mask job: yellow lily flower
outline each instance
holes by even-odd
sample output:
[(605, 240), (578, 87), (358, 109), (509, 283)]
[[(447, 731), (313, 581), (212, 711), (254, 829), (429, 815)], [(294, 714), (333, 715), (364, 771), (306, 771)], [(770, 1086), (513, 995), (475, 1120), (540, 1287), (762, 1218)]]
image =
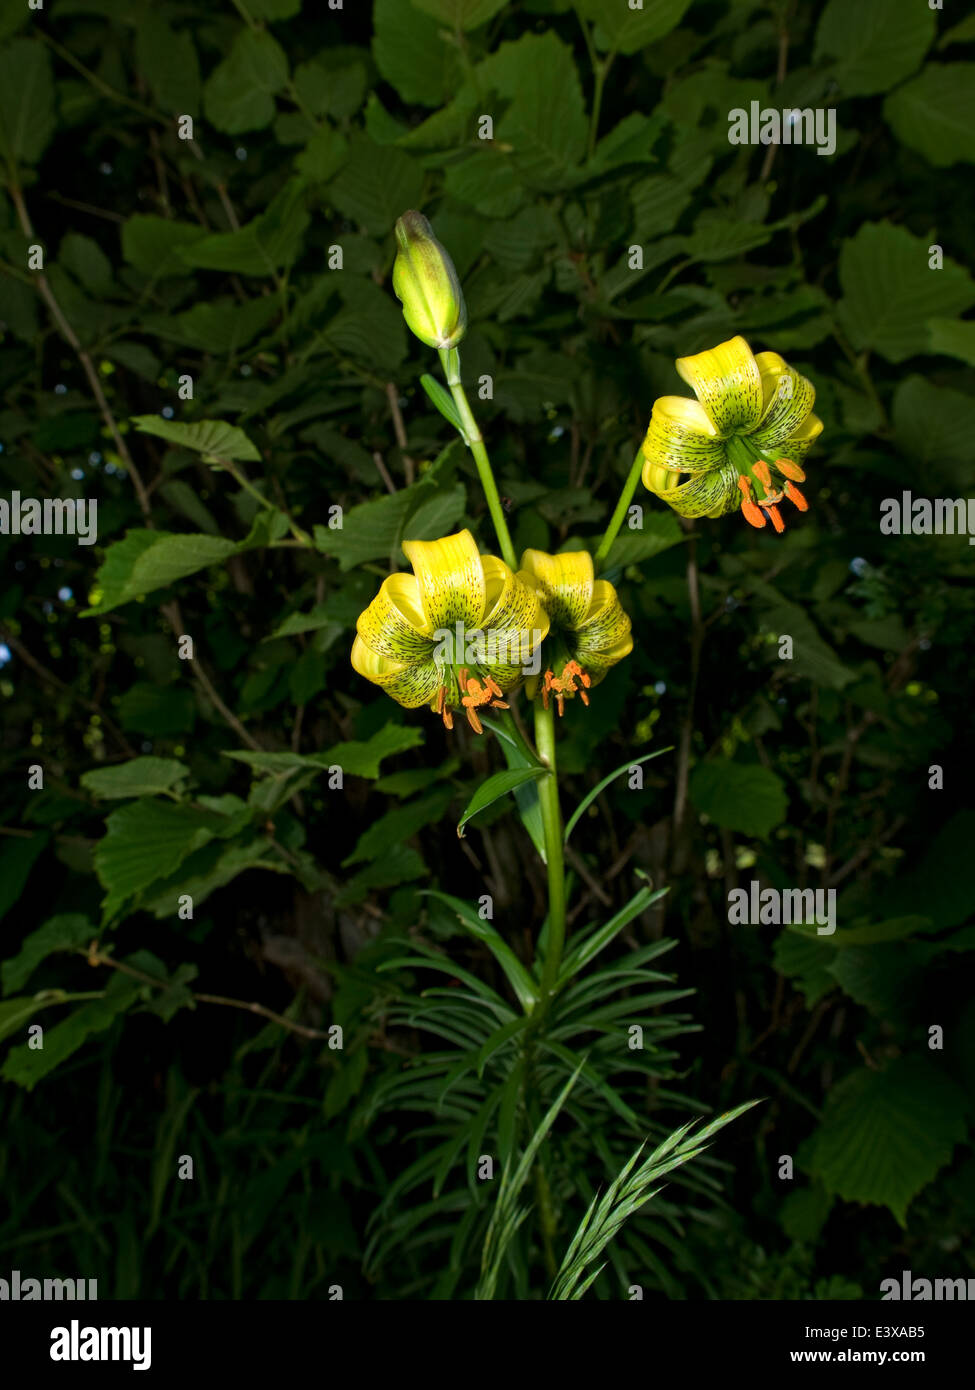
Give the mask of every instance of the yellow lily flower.
[(552, 625), (543, 649), (544, 673), (529, 680), (525, 691), (533, 699), (540, 685), (543, 704), (547, 710), (550, 693), (556, 700), (560, 716), (564, 712), (564, 699), (578, 693), (584, 704), (589, 705), (587, 690), (603, 679), (610, 668), (632, 651), (631, 623), (609, 581), (595, 579), (592, 555), (584, 550), (551, 555), (538, 550), (525, 550), (517, 577), (536, 591)]
[(446, 728), (453, 728), (453, 710), (463, 708), (474, 731), (482, 732), (477, 708), (507, 708), (501, 697), (521, 683), (528, 668), (535, 666), (538, 651), (549, 630), (549, 618), (534, 592), (499, 557), (480, 555), (471, 532), (467, 530), (433, 541), (404, 541), (402, 547), (414, 574), (395, 573), (384, 580), (376, 597), (359, 617), (350, 660), (354, 669), (408, 709), (427, 704), (441, 714)]
[(802, 511), (808, 510), (806, 500), (795, 485), (806, 477), (800, 464), (824, 425), (811, 411), (816, 397), (813, 385), (773, 352), (753, 353), (744, 338), (737, 336), (715, 348), (676, 361), (678, 373), (694, 390), (697, 398), (665, 397), (656, 400), (643, 448), (644, 457), (643, 484), (682, 516), (722, 516), (739, 506), (746, 520), (755, 527), (764, 527), (768, 517), (778, 533), (785, 529), (777, 504), (786, 498)]

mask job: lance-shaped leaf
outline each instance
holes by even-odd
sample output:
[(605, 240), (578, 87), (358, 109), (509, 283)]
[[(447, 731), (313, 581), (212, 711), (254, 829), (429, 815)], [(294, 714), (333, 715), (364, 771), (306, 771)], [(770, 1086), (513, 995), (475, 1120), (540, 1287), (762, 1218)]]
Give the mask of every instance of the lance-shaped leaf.
[(462, 926), (489, 949), (503, 971), (525, 1012), (531, 1012), (538, 999), (537, 989), (528, 972), (502, 937), (490, 924), (481, 918), (469, 903), (440, 891), (430, 890), (424, 895), (433, 897), (454, 910)]
[(512, 768), (496, 773), (480, 785), (468, 804), (458, 824), (457, 833), (459, 838), (463, 838), (465, 825), (477, 814), (496, 801), (527, 782), (549, 774), (544, 766)]

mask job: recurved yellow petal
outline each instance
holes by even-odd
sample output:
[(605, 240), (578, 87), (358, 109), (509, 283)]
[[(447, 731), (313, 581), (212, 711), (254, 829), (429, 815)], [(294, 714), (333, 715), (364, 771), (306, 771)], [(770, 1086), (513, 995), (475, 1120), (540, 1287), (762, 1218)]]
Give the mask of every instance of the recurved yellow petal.
[(703, 407), (698, 401), (683, 397), (661, 397), (654, 404), (650, 422), (642, 447), (644, 455), (650, 463), (673, 472), (701, 473), (719, 466), (724, 458), (724, 452), (716, 430)]
[(801, 462), (822, 431), (824, 422), (811, 412), (797, 431), (779, 446), (778, 452), (781, 456), (790, 458), (797, 462)]
[(766, 454), (779, 449), (786, 439), (793, 437), (800, 428), (812, 409), (815, 401), (815, 389), (810, 381), (789, 366), (779, 354), (771, 352), (758, 353), (755, 359), (761, 374), (763, 394), (763, 411), (758, 427), (749, 437)]
[(375, 652), (357, 635), (352, 648), (351, 663), (356, 672), (375, 684), (406, 708), (416, 708), (431, 701), (436, 695), (440, 682), (440, 675), (431, 659), (412, 662), (396, 661)]
[(357, 631), (363, 642), (375, 653), (396, 660), (407, 661), (416, 660), (429, 654), (432, 647), (432, 631), (421, 603), (417, 579), (413, 574), (396, 573), (384, 580), (378, 593), (357, 621)]
[(417, 579), (419, 596), (431, 632), (452, 628), (458, 621), (471, 628), (478, 627), (484, 614), (485, 598), (485, 580), (481, 558), (472, 534), (466, 530), (434, 541), (404, 540), (402, 549), (413, 567)]
[(582, 550), (553, 555), (537, 550), (530, 549), (523, 552), (519, 576), (525, 574), (537, 581), (542, 603), (553, 621), (558, 625), (574, 628), (580, 624), (589, 610), (592, 600), (594, 581), (594, 568), (592, 556), (588, 551)]
[(750, 432), (760, 421), (763, 405), (762, 382), (759, 368), (746, 340), (739, 335), (711, 349), (691, 356), (677, 359), (676, 366), (681, 378), (691, 386), (719, 435), (725, 438), (732, 434)]
[(687, 517), (718, 517), (736, 509), (740, 500), (737, 469), (728, 459), (713, 470), (690, 478), (684, 482), (662, 488), (658, 485), (662, 476), (668, 479), (677, 476), (658, 469), (648, 461), (644, 466), (642, 476), (644, 484), (649, 490), (662, 498), (678, 514)]
[(607, 580), (597, 580), (589, 613), (576, 632), (575, 655), (580, 664), (593, 676), (599, 676), (632, 651), (631, 620), (622, 607), (615, 589)]
[(485, 660), (482, 664), (506, 691), (510, 689), (522, 678), (522, 667), (529, 663), (535, 650), (549, 633), (550, 619), (534, 588), (496, 557), (485, 556), (483, 562), (487, 590), (486, 613), (482, 625), (485, 635)]

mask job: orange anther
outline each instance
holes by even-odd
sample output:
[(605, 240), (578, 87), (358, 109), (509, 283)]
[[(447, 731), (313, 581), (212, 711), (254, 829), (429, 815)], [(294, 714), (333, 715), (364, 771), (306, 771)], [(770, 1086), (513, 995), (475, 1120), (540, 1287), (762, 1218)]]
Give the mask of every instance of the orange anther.
[(757, 505), (752, 501), (747, 499), (742, 501), (741, 506), (741, 510), (744, 517), (749, 524), (758, 529), (762, 528), (766, 525), (765, 515)]
[(490, 676), (487, 676), (485, 681), (486, 687), (491, 693), (493, 695), (500, 698), (504, 692), (494, 679)]
[(448, 707), (443, 710), (443, 721), (446, 729), (451, 730), (453, 729), (453, 716), (451, 711)]
[(749, 479), (743, 475), (739, 475), (737, 480), (739, 488), (746, 499), (750, 500), (751, 496), (751, 485)]
[(803, 469), (793, 461), (787, 458), (783, 458), (775, 460), (775, 466), (780, 473), (785, 477), (793, 481), (803, 482), (806, 476)]
[(803, 494), (791, 482), (787, 482), (784, 489), (786, 497), (793, 502), (797, 509), (803, 512), (808, 511), (808, 503)]
[(468, 704), (467, 711), (468, 720), (473, 730), (478, 734), (482, 733), (483, 729), (478, 717), (473, 707)]
[(752, 464), (752, 469), (755, 475), (763, 485), (767, 489), (771, 487), (771, 476), (768, 465), (763, 459), (759, 459)]
[(771, 519), (776, 532), (780, 533), (784, 532), (785, 526), (777, 507), (773, 504), (764, 508)]

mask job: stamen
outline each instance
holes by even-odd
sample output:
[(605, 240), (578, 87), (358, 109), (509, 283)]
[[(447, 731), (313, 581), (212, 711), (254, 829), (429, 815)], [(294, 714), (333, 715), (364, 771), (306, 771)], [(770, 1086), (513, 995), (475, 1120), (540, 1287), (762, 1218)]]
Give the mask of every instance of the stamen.
[(771, 476), (768, 465), (762, 458), (754, 462), (752, 466), (752, 471), (767, 490), (771, 487)]
[(805, 481), (806, 476), (803, 469), (793, 461), (787, 458), (780, 458), (775, 461), (775, 467), (782, 475), (791, 480), (800, 482)]
[(443, 719), (444, 725), (447, 730), (453, 730), (453, 716), (452, 711), (448, 708), (443, 709)]
[(465, 701), (467, 705), (467, 716), (470, 724), (475, 733), (479, 734), (483, 734), (483, 729), (479, 719), (473, 707)]
[(808, 510), (808, 503), (803, 494), (791, 482), (787, 482), (784, 491), (787, 498), (794, 503), (798, 510), (804, 512)]
[(767, 514), (771, 519), (776, 532), (780, 534), (784, 532), (785, 526), (777, 507), (773, 504), (763, 507)]

